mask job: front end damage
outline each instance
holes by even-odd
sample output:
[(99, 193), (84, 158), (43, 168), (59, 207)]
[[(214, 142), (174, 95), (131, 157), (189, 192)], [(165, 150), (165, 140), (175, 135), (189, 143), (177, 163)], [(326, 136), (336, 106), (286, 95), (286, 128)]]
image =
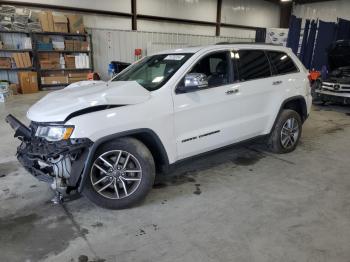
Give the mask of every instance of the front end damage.
[(92, 143), (92, 141), (86, 138), (76, 139), (71, 139), (56, 141), (48, 141), (44, 138), (35, 136), (39, 123), (32, 122), (30, 126), (27, 127), (11, 115), (7, 115), (6, 120), (15, 131), (15, 135), (21, 142), (20, 146), (17, 149), (17, 158), (24, 168), (37, 179), (51, 184), (51, 188), (57, 193), (54, 202), (61, 201), (64, 194), (68, 194), (73, 190), (77, 189), (82, 173), (84, 169), (87, 156)]

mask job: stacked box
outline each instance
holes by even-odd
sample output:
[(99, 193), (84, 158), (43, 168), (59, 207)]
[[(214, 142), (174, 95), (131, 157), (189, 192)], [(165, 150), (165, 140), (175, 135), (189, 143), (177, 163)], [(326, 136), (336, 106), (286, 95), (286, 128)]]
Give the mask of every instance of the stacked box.
[(87, 73), (69, 73), (68, 76), (68, 83), (72, 83), (82, 81), (87, 80)]
[(41, 83), (44, 84), (67, 84), (68, 82), (68, 77), (66, 76), (56, 75), (58, 76), (49, 76), (41, 77)]
[(54, 32), (54, 24), (52, 12), (41, 12), (39, 15), (39, 20), (43, 31), (46, 32)]
[(19, 85), (19, 92), (23, 94), (39, 92), (38, 91), (37, 74), (38, 73), (29, 71), (27, 72), (20, 72), (18, 73)]
[(60, 68), (60, 57), (59, 53), (40, 53), (39, 56), (39, 61), (41, 69), (56, 69)]
[(74, 51), (81, 51), (81, 45), (82, 41), (78, 40), (73, 40), (73, 45)]
[(79, 15), (67, 15), (69, 23), (69, 32), (71, 33), (84, 34), (85, 32), (83, 21), (83, 16)]
[(54, 31), (56, 32), (60, 32), (67, 33), (68, 31), (68, 22), (67, 18), (63, 15), (57, 15), (53, 16)]
[(12, 56), (15, 62), (17, 68), (27, 68), (32, 67), (32, 62), (30, 57), (29, 52), (24, 52), (26, 53), (13, 53), (13, 55)]
[(0, 57), (0, 68), (6, 68), (4, 69), (11, 68), (11, 58), (7, 57)]
[(74, 68), (76, 67), (75, 62), (75, 56), (73, 55), (66, 55), (64, 56), (66, 68), (71, 69), (69, 68)]
[(65, 50), (72, 51), (74, 50), (74, 40), (66, 40), (64, 41), (65, 45)]
[(81, 51), (90, 51), (90, 49), (89, 42), (85, 41), (82, 41), (81, 44)]

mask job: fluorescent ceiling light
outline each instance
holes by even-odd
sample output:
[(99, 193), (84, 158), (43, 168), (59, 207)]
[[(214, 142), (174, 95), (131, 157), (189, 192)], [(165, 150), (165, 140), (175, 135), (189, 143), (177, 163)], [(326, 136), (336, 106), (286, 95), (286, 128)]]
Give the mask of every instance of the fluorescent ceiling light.
[(281, 0), (281, 2), (291, 2), (293, 0)]

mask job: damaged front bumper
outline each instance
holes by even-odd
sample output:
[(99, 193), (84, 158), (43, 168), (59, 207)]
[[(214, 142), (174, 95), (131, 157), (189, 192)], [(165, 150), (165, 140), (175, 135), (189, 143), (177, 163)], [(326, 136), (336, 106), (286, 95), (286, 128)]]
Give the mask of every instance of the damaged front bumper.
[[(36, 123), (32, 123), (29, 128), (24, 125), (13, 116), (10, 115), (6, 117), (6, 122), (8, 122), (15, 131), (15, 137), (18, 137), (22, 141), (20, 145), (17, 149), (17, 157), (19, 161), (27, 171), (39, 180), (52, 184), (56, 184), (55, 189), (60, 188), (65, 190), (76, 188), (84, 168), (88, 153), (93, 142), (87, 138), (63, 140), (54, 142), (47, 141), (46, 139), (35, 136), (37, 125)], [(57, 184), (59, 180), (59, 186)]]
[(350, 104), (350, 84), (331, 82), (330, 82), (325, 81), (321, 83), (319, 88), (315, 89), (315, 98), (325, 102), (332, 102), (344, 104)]

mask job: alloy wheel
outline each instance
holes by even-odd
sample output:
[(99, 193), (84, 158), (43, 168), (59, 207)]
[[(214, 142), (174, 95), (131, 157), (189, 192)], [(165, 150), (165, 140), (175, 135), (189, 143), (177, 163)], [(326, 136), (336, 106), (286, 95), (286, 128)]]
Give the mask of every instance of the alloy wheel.
[(282, 146), (286, 149), (289, 149), (293, 147), (297, 142), (299, 135), (300, 130), (299, 129), (299, 125), (297, 120), (293, 117), (288, 119), (287, 119), (285, 123), (283, 125), (281, 132), (281, 142)]
[(135, 192), (139, 186), (142, 178), (142, 169), (140, 163), (134, 155), (126, 151), (118, 150), (113, 150), (104, 153), (97, 157), (92, 166), (90, 177), (92, 185), (95, 191), (104, 197), (110, 199), (121, 199), (129, 196)]

